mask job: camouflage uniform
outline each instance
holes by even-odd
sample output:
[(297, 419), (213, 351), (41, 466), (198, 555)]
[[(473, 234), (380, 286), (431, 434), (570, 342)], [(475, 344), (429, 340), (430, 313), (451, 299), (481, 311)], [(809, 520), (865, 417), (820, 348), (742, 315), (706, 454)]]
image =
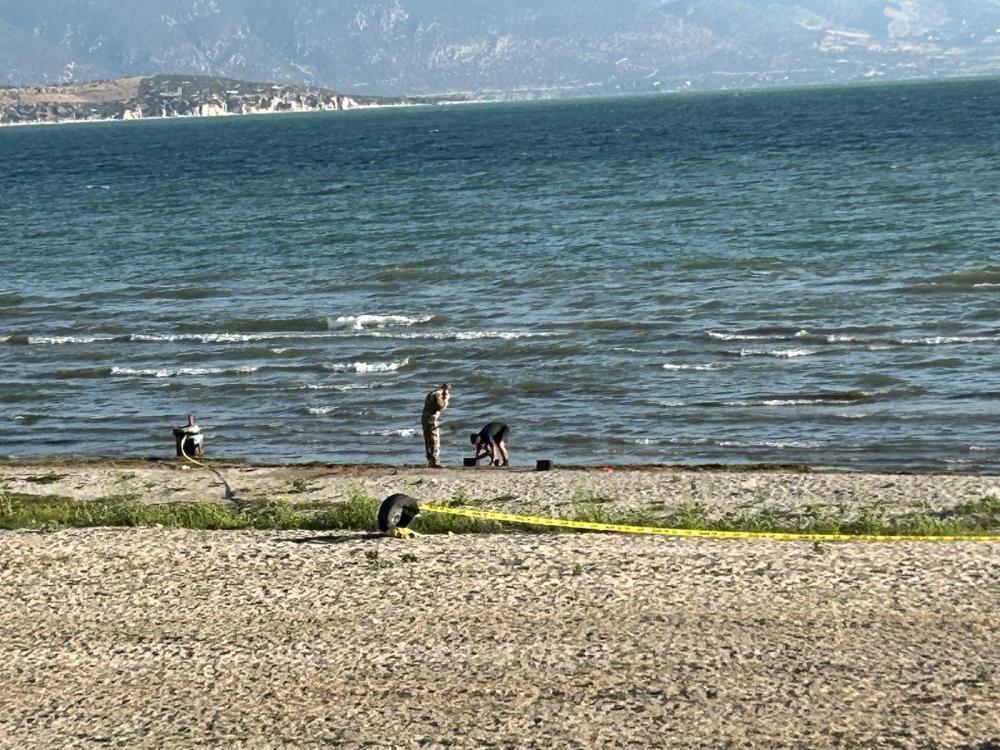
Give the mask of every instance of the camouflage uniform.
[(435, 466), (439, 464), (440, 444), (440, 431), (438, 420), (440, 413), (446, 408), (447, 404), (445, 397), (440, 388), (429, 393), (425, 399), (421, 420), (422, 430), (425, 444), (426, 458), (429, 466)]

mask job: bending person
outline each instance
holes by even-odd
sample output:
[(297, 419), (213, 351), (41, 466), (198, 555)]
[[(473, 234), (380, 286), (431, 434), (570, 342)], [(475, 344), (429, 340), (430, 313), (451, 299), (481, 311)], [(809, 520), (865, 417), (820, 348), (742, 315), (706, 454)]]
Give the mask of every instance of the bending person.
[(508, 452), (506, 446), (506, 439), (509, 434), (508, 425), (502, 422), (496, 421), (490, 423), (477, 433), (470, 434), (470, 440), (476, 453), (475, 458), (477, 462), (484, 457), (488, 457), (493, 465), (500, 466), (509, 466)]

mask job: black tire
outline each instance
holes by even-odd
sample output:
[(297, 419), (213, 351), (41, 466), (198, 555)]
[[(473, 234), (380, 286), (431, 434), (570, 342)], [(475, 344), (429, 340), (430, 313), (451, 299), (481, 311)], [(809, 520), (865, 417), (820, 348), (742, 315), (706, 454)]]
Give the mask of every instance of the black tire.
[(401, 493), (396, 493), (386, 498), (382, 503), (378, 512), (378, 527), (381, 532), (388, 532), (395, 528), (407, 528), (419, 513), (418, 502), (415, 498)]

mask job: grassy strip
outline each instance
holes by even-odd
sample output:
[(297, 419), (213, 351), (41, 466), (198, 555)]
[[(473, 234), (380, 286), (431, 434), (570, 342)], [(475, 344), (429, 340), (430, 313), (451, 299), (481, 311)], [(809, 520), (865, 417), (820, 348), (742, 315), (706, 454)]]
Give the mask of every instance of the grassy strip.
[(798, 511), (770, 508), (731, 511), (720, 516), (713, 515), (708, 507), (700, 503), (687, 503), (663, 513), (655, 514), (649, 511), (617, 513), (606, 509), (598, 503), (580, 505), (576, 517), (587, 521), (683, 529), (771, 533), (902, 536), (951, 536), (1000, 534), (1000, 498), (987, 497), (963, 504), (945, 513), (914, 512), (891, 518), (879, 507), (862, 506), (854, 518), (839, 518), (827, 508), (809, 507)]
[[(131, 526), (157, 526), (213, 530), (264, 529), (343, 530), (374, 531), (378, 500), (358, 495), (343, 503), (301, 509), (283, 500), (269, 500), (252, 503), (242, 510), (211, 502), (146, 505), (129, 495), (120, 495), (82, 503), (62, 496), (0, 493), (0, 529), (53, 530), (66, 527)], [(877, 509), (864, 507), (856, 518), (840, 521), (827, 510), (811, 508), (797, 512), (766, 509), (737, 512), (715, 517), (704, 504), (685, 504), (668, 512), (610, 510), (598, 499), (575, 503), (571, 520), (667, 528), (760, 532), (929, 536), (955, 536), (1000, 533), (1000, 499), (989, 497), (956, 507), (946, 514), (915, 513), (896, 518), (887, 518)], [(549, 533), (561, 531), (557, 528), (510, 524), (424, 512), (414, 525), (422, 533), (496, 533), (515, 530)], [(454, 506), (473, 505), (465, 496), (452, 501)]]

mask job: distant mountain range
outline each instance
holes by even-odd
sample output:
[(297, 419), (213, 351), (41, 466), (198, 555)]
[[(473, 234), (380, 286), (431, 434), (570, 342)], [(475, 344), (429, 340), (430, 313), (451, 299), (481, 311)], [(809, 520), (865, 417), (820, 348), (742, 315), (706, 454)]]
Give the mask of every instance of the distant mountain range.
[(197, 74), (328, 87), (347, 94), (414, 94), (463, 91), (486, 97), (509, 98), (782, 84), (990, 74), (1000, 74), (1000, 0), (586, 0), (507, 0), (503, 2), (426, 0), (65, 0), (0, 0), (0, 84), (23, 85), (169, 73)]

